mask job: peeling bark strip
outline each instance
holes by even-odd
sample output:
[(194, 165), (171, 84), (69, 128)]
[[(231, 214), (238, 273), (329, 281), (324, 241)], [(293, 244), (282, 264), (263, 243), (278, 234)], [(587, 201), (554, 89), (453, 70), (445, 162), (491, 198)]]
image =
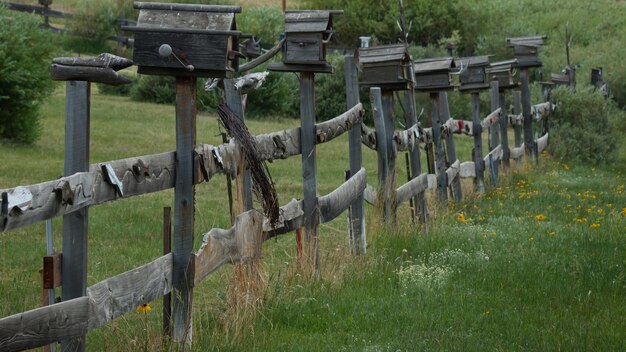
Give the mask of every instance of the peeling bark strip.
[(514, 126), (523, 126), (523, 115), (521, 114), (510, 114), (508, 115), (509, 121), (509, 123)]
[(418, 124), (414, 124), (414, 125), (407, 129), (402, 131), (395, 131), (393, 139), (396, 145), (397, 151), (412, 151), (419, 146), (420, 138), (419, 128)]
[(497, 123), (501, 116), (501, 108), (497, 108), (486, 117), (482, 120), (481, 125), (483, 129), (489, 128), (490, 127)]
[(538, 104), (532, 106), (532, 114), (534, 118), (535, 121), (540, 121), (545, 118), (549, 117), (554, 110), (555, 105), (549, 102), (546, 102)]
[(490, 152), (483, 159), (486, 165), (488, 166), (490, 165), (489, 160), (490, 156), (494, 162), (502, 159), (503, 155), (502, 146), (498, 145)]
[[(92, 164), (89, 172), (82, 172), (55, 180), (33, 185), (24, 186), (32, 195), (31, 204), (25, 209), (8, 209), (9, 201), (2, 201), (2, 207), (7, 207), (7, 212), (0, 212), (0, 232), (6, 231), (63, 215), (85, 207), (120, 199), (115, 186), (108, 183), (102, 170), (102, 166), (110, 164), (123, 187), (125, 198), (164, 190), (174, 187), (175, 174), (175, 152), (162, 153)], [(195, 148), (198, 162), (195, 179), (197, 183), (210, 180), (212, 176), (218, 173), (236, 176), (238, 160), (242, 157), (233, 141), (217, 146), (203, 144)], [(282, 159), (299, 154), (299, 128), (262, 135), (255, 137), (262, 159), (267, 160)], [(361, 122), (363, 110), (361, 103), (338, 117), (317, 125), (317, 140), (327, 142), (340, 135), (356, 124)], [(0, 190), (0, 194), (5, 193), (10, 194), (21, 186)]]
[[(32, 199), (27, 209), (7, 209), (6, 219), (0, 223), (0, 232), (38, 222), (69, 213), (87, 206), (100, 204), (120, 198), (114, 186), (105, 181), (101, 165), (110, 164), (121, 183), (126, 197), (159, 191), (173, 187), (175, 172), (174, 152), (165, 153), (125, 159), (90, 165), (90, 172), (81, 172), (55, 180), (33, 185), (24, 186), (32, 195)], [(0, 190), (1, 193), (11, 194), (22, 186), (10, 189)], [(3, 207), (8, 202), (3, 202)]]

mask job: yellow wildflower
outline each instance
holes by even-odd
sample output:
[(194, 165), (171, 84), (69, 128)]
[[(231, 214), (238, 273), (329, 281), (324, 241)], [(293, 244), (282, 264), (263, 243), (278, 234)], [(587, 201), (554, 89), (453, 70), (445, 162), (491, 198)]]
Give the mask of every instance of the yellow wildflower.
[(465, 223), (471, 221), (471, 219), (465, 217), (464, 213), (459, 213), (457, 216), (457, 221), (462, 222), (460, 223)]
[(554, 231), (550, 231), (549, 233), (548, 231), (548, 235), (556, 235), (556, 232)]
[(528, 238), (528, 241), (532, 242), (533, 240), (534, 242), (535, 238), (531, 236), (531, 237)]
[(578, 218), (574, 220), (577, 221), (575, 222), (582, 223), (587, 222), (587, 219), (585, 218)]
[(146, 313), (151, 311), (152, 309), (150, 305), (151, 304), (144, 304), (140, 306), (135, 309), (139, 312)]
[(604, 212), (605, 211), (601, 208), (600, 207), (597, 211), (598, 214), (603, 214)]
[(542, 221), (544, 221), (546, 218), (547, 217), (542, 214), (539, 214), (535, 216), (535, 220)]
[(621, 210), (621, 214), (622, 216), (626, 216), (626, 207), (625, 207)]
[(567, 164), (563, 163), (561, 165), (563, 169), (568, 170), (569, 170), (569, 166)]
[(590, 225), (590, 229), (591, 228), (593, 229), (600, 228), (601, 224), (599, 223), (594, 223)]

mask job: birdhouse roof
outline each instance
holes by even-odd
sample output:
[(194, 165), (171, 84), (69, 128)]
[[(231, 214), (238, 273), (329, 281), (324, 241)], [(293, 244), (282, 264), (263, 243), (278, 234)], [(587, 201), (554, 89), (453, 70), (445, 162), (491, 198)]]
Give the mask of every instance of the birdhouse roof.
[(510, 47), (518, 46), (539, 47), (543, 45), (544, 41), (548, 37), (545, 35), (537, 35), (539, 36), (517, 37), (506, 38), (507, 45)]
[(488, 66), (489, 64), (489, 56), (485, 55), (486, 56), (476, 56), (460, 58), (456, 59), (460, 66), (466, 67), (473, 67)]
[(399, 44), (397, 45), (385, 45), (363, 48), (359, 48), (359, 60), (361, 64), (381, 63), (382, 62), (395, 61), (410, 60), (410, 56), (406, 47), (404, 44)]
[(448, 71), (452, 68), (456, 67), (454, 59), (451, 56), (446, 58), (439, 58), (423, 59), (414, 61), (414, 70), (415, 74), (421, 74), (438, 71)]
[(207, 5), (180, 4), (142, 2), (136, 2), (134, 7), (140, 10), (136, 30), (140, 29), (181, 31), (229, 31), (236, 28), (235, 21), (235, 13), (241, 12), (241, 7), (237, 6)]
[(287, 11), (285, 14), (285, 33), (304, 32), (310, 33), (317, 32), (322, 32), (328, 30), (332, 25), (332, 14), (340, 14), (344, 12), (340, 10), (309, 10), (305, 11)]
[(490, 69), (491, 71), (504, 70), (511, 70), (511, 68), (517, 65), (518, 61), (517, 59), (511, 59), (509, 60), (502, 61), (496, 62), (494, 62), (490, 64)]

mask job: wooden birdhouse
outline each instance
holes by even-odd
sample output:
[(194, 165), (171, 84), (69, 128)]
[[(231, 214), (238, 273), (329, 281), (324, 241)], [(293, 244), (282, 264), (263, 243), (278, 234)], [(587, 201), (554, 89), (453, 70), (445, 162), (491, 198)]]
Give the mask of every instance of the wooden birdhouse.
[(261, 50), (261, 46), (260, 44), (261, 40), (256, 38), (253, 34), (242, 34), (240, 37), (241, 40), (240, 47), (242, 55), (249, 59), (257, 58), (262, 54)]
[(543, 63), (539, 60), (538, 53), (539, 48), (543, 45), (547, 36), (541, 35), (542, 36), (521, 37), (507, 38), (506, 41), (508, 46), (513, 48), (515, 57), (517, 58), (518, 62), (517, 66), (522, 68), (535, 67), (541, 67)]
[(417, 60), (414, 62), (415, 90), (431, 92), (443, 90), (450, 90), (454, 88), (451, 76), (451, 69), (456, 67), (454, 59), (450, 57), (446, 58), (441, 58)]
[(517, 58), (509, 60), (491, 63), (487, 71), (489, 81), (498, 81), (499, 85), (499, 89), (508, 89), (516, 87), (517, 85), (514, 80), (514, 71), (513, 67), (517, 66)]
[(138, 73), (158, 75), (213, 77), (217, 78), (232, 77), (238, 69), (238, 58), (242, 55), (238, 52), (240, 32), (236, 31), (235, 13), (241, 12), (241, 8), (237, 6), (203, 5), (167, 3), (135, 2), (134, 7), (139, 10), (137, 26), (123, 27), (123, 30), (134, 32), (135, 36), (133, 60), (138, 67)]
[(285, 41), (282, 48), (283, 60), (283, 64), (272, 64), (268, 66), (269, 70), (300, 72), (322, 72), (329, 73), (333, 72), (333, 68), (326, 60), (326, 55), (327, 47), (334, 33), (332, 25), (332, 15), (344, 13), (343, 11), (337, 10), (330, 11), (326, 10), (311, 10), (307, 11), (287, 11), (285, 14)]
[(468, 57), (457, 59), (460, 70), (459, 78), (460, 80), (460, 84), (459, 91), (471, 91), (487, 89), (489, 88), (489, 80), (487, 77), (487, 69), (489, 66), (489, 56), (476, 56), (474, 57)]
[(412, 62), (409, 52), (403, 43), (398, 45), (389, 45), (369, 47), (359, 49), (359, 61), (363, 72), (360, 84), (365, 87), (379, 87), (383, 90), (406, 90), (410, 89), (413, 83)]
[(598, 88), (602, 85), (604, 84), (603, 69), (602, 67), (595, 67), (597, 68), (592, 68), (591, 73), (591, 83), (594, 87)]
[(568, 86), (570, 83), (570, 78), (568, 74), (563, 74), (551, 73), (551, 82), (555, 87), (564, 86)]

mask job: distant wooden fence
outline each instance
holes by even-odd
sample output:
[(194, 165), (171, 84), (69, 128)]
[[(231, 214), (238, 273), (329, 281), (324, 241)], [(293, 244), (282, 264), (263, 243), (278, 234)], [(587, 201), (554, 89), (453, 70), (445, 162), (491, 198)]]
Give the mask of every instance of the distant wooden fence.
[[(314, 125), (315, 144), (326, 143), (345, 133), (350, 133), (351, 177), (332, 193), (316, 198), (318, 223), (330, 221), (349, 208), (358, 209), (358, 202), (364, 199), (373, 204), (381, 202), (390, 214), (404, 202), (413, 202), (414, 217), (424, 224), (428, 218), (424, 191), (436, 188), (445, 195), (450, 189), (456, 202), (461, 200), (457, 182), (462, 178), (480, 179), (486, 168), (494, 178), (500, 160), (506, 168), (509, 158), (518, 161), (525, 155), (524, 150), (540, 152), (547, 147), (548, 135), (522, 143), (521, 130), (525, 123), (547, 119), (554, 107), (551, 103), (541, 103), (521, 112), (521, 96), (516, 91), (514, 114), (508, 114), (501, 100), (492, 102), (493, 111), (483, 118), (470, 121), (451, 119), (447, 110), (447, 96), (439, 96), (444, 117), (443, 123), (432, 128), (422, 128), (417, 122), (412, 91), (405, 96), (407, 103), (413, 102), (406, 120), (412, 122), (406, 130), (394, 131), (384, 119), (390, 108), (383, 106), (383, 98), (379, 89), (371, 88), (376, 130), (363, 125), (363, 106), (359, 103), (355, 61), (349, 55), (346, 59), (346, 80), (348, 96), (348, 110), (331, 120)], [(174, 254), (167, 254), (146, 264), (88, 287), (85, 295), (56, 304), (31, 310), (0, 319), (0, 351), (10, 351), (32, 348), (79, 337), (144, 304), (173, 291), (173, 285), (184, 272), (178, 273), (174, 270)], [(1, 190), (0, 232), (6, 231), (108, 202), (176, 187), (177, 168), (176, 151), (93, 164), (85, 171), (42, 183)], [(241, 263), (261, 256), (261, 244), (268, 239), (301, 228), (306, 221), (302, 200), (294, 200), (281, 207), (279, 224), (272, 227), (259, 210), (250, 210), (237, 215), (231, 229), (212, 229), (206, 233), (201, 247), (192, 254), (191, 277), (194, 285), (225, 264)], [(236, 142), (231, 141), (218, 146), (199, 144), (193, 151), (193, 183), (198, 184), (210, 181), (214, 175), (223, 174), (237, 177), (244, 158)], [(504, 122), (513, 126), (515, 133), (514, 148), (509, 148), (504, 139), (492, 138), (491, 147), (486, 156), (462, 162), (449, 152), (455, 147), (452, 134), (464, 134), (475, 138), (475, 148), (482, 148), (480, 144), (482, 130), (489, 129), (496, 135)], [(256, 136), (255, 140), (263, 160), (285, 159), (302, 153), (301, 127)], [(361, 143), (378, 152), (379, 187), (367, 186), (366, 171), (360, 166)], [(350, 241), (355, 254), (365, 254), (365, 235), (362, 213), (351, 211), (350, 231), (357, 229)], [(399, 187), (395, 188), (395, 160), (391, 160), (397, 151), (410, 153), (410, 180)], [(422, 147), (428, 154), (428, 172), (421, 172), (419, 151)], [(433, 150), (442, 150), (447, 142), (448, 160), (439, 156), (435, 164)], [(497, 85), (491, 98), (499, 99)]]

